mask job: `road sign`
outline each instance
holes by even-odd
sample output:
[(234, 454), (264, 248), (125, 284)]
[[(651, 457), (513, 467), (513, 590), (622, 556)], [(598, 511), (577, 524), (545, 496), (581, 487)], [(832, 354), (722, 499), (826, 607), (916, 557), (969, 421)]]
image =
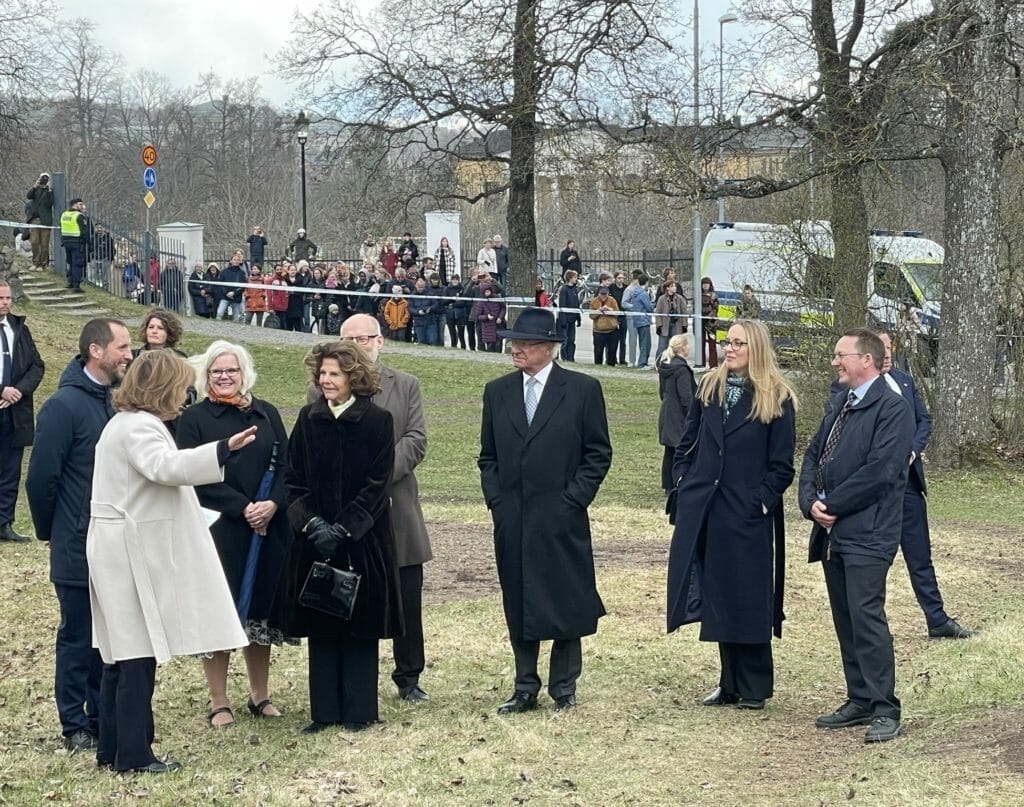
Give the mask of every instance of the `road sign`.
[(156, 174), (155, 169), (151, 167), (147, 167), (144, 171), (143, 180), (144, 178), (144, 186), (148, 189), (153, 189), (156, 184)]
[(142, 160), (145, 166), (150, 167), (154, 165), (157, 161), (157, 151), (152, 145), (146, 145), (142, 151)]
[(147, 191), (146, 195), (144, 197), (144, 201), (147, 207), (147, 208), (151, 208), (155, 202), (156, 198), (151, 191)]

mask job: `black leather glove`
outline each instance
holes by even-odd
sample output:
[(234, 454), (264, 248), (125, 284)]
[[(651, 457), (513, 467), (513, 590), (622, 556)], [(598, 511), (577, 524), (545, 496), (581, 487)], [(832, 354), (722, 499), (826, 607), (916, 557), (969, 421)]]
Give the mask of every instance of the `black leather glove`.
[(325, 558), (335, 557), (337, 555), (342, 543), (347, 536), (347, 532), (339, 525), (335, 524), (333, 525), (327, 525), (321, 529), (311, 533), (310, 539), (319, 553)]

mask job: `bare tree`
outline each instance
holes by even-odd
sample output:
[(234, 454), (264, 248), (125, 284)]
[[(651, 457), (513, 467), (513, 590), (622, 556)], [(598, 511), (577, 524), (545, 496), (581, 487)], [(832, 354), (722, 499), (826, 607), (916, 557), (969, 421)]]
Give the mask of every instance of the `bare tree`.
[(89, 20), (80, 18), (62, 24), (51, 36), (52, 65), (55, 88), (66, 97), (70, 113), (69, 122), (74, 139), (82, 149), (89, 150), (102, 139), (110, 109), (108, 102), (113, 94), (117, 73), (121, 65), (121, 57), (106, 50), (98, 43), (94, 34), (96, 24)]
[(1012, 103), (1020, 91), (1020, 47), (1010, 37), (1020, 30), (1022, 4), (1015, 0), (941, 0), (935, 38), (945, 89), (945, 121), (941, 158), (946, 171), (945, 227), (946, 247), (942, 312), (942, 333), (956, 337), (942, 339), (938, 371), (940, 381), (935, 392), (939, 416), (933, 436), (931, 457), (944, 466), (965, 466), (987, 459), (991, 437), (996, 333), (991, 313), (1000, 291), (998, 276), (1001, 184), (1004, 156), (1009, 148), (1020, 145), (1020, 109)]
[[(409, 156), (436, 175), (444, 175), (437, 167), (468, 159), (505, 164), (506, 174), (476, 191), (454, 186), (416, 190), (415, 194), (476, 202), (487, 197), (508, 194), (506, 221), (510, 252), (511, 289), (529, 297), (536, 258), (535, 161), (539, 136), (579, 126), (578, 105), (566, 102), (591, 84), (613, 76), (609, 64), (637, 63), (663, 46), (658, 34), (662, 4), (649, 0), (534, 0), (463, 2), (459, 0), (384, 0), (370, 18), (361, 15), (343, 0), (330, 0), (312, 14), (299, 16), (293, 36), (305, 46), (279, 56), (280, 70), (298, 82), (310, 105), (343, 127), (341, 139), (370, 131), (383, 136), (387, 145), (374, 169), (384, 175)], [(639, 76), (638, 71), (621, 70), (617, 75)]]
[(46, 60), (45, 36), (49, 26), (47, 20), (52, 19), (54, 11), (53, 3), (49, 0), (40, 3), (27, 0), (5, 0), (0, 6), (0, 151), (8, 151), (14, 142), (24, 136), (25, 115), (31, 99), (41, 88)]

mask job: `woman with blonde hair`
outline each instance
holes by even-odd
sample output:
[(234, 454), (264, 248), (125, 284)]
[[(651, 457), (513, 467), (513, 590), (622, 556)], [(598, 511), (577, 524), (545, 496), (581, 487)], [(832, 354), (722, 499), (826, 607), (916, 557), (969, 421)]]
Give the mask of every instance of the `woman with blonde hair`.
[(118, 771), (165, 773), (181, 767), (174, 760), (158, 760), (152, 751), (153, 732), (152, 698), (156, 666), (174, 656), (201, 654), (244, 646), (246, 641), (193, 486), (219, 482), (230, 456), (255, 440), (255, 426), (186, 451), (178, 449), (163, 422), (174, 417), (184, 402), (195, 373), (184, 360), (168, 349), (142, 353), (131, 365), (111, 400), (117, 413), (107, 424), (96, 446), (87, 552), (94, 641), (104, 662), (100, 699), (98, 763)]
[(669, 498), (675, 525), (670, 551), (668, 578), (667, 627), (670, 632), (687, 623), (701, 622), (699, 640), (718, 642), (721, 666), (718, 688), (702, 701), (707, 706), (733, 705), (740, 709), (757, 710), (773, 695), (774, 680), (771, 635), (781, 636), (784, 577), (784, 529), (782, 496), (793, 480), (796, 396), (779, 369), (768, 329), (759, 321), (737, 320), (730, 328), (724, 346), (724, 364), (702, 377), (673, 460), (674, 502)]

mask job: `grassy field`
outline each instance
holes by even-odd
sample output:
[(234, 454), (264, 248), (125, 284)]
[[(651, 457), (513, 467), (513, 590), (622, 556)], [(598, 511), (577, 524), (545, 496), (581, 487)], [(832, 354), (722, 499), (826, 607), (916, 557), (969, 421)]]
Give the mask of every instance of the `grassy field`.
[[(820, 570), (803, 562), (807, 528), (790, 502), (786, 634), (776, 645), (777, 692), (764, 713), (702, 708), (699, 699), (716, 685), (717, 650), (697, 641), (693, 626), (667, 637), (664, 631), (665, 561), (670, 534), (661, 511), (656, 385), (625, 372), (604, 381), (615, 453), (612, 470), (592, 510), (599, 585), (609, 613), (596, 636), (586, 639), (578, 711), (555, 716), (545, 696), (540, 710), (523, 716), (498, 718), (493, 709), (512, 691), (512, 654), (507, 646), (476, 466), (481, 386), (506, 368), (491, 364), (438, 358), (427, 353), (390, 357), (390, 364), (417, 374), (423, 387), (431, 447), (419, 475), (436, 558), (426, 569), (427, 669), (421, 681), (433, 700), (416, 708), (397, 700), (390, 682), (389, 645), (381, 645), (381, 724), (357, 735), (327, 733), (311, 738), (297, 734), (308, 718), (304, 647), (277, 652), (272, 673), (273, 697), (287, 716), (276, 722), (258, 722), (239, 713), (236, 729), (214, 733), (203, 721), (206, 697), (200, 666), (192, 659), (178, 659), (157, 671), (157, 753), (171, 753), (186, 765), (181, 773), (166, 777), (120, 777), (98, 772), (92, 759), (62, 751), (52, 689), (53, 640), (58, 618), (43, 544), (0, 545), (2, 616), (0, 623), (0, 801), (7, 804), (302, 805), (314, 804), (815, 805), (856, 804), (909, 805), (1021, 804), (1024, 788), (1024, 564), (1019, 553), (1023, 476), (934, 478), (931, 501), (935, 564), (949, 611), (983, 634), (966, 642), (929, 642), (901, 560), (892, 569), (888, 610), (896, 644), (898, 692), (904, 703), (905, 737), (879, 746), (864, 746), (861, 729), (827, 733), (813, 728), (813, 717), (836, 707), (845, 697), (840, 665)], [(290, 422), (305, 397), (298, 348), (252, 347), (260, 377), (256, 393), (278, 404)], [(23, 305), (49, 369), (39, 399), (50, 393), (74, 348), (81, 321)], [(237, 707), (246, 697), (244, 668), (238, 663), (229, 683)], [(32, 532), (23, 498), (16, 527)], [(198, 352), (207, 340), (191, 335), (183, 347)]]

